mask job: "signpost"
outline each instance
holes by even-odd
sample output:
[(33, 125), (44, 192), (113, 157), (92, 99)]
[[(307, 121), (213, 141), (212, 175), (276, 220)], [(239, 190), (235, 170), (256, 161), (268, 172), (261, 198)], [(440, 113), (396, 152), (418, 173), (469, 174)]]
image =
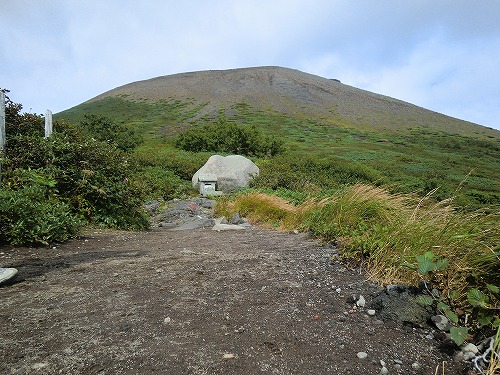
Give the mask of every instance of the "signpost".
[(52, 113), (51, 111), (47, 109), (46, 111), (45, 120), (45, 138), (49, 137), (52, 133), (52, 127), (53, 129), (52, 120)]
[(5, 94), (1, 89), (0, 91), (0, 183), (1, 181), (1, 164), (4, 152), (5, 141), (6, 137), (5, 128)]

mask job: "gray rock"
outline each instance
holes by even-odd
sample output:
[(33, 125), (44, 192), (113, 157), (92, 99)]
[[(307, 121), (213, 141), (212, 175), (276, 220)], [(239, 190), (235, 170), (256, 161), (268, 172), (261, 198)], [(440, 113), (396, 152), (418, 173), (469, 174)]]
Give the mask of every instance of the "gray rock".
[(370, 316), (374, 316), (376, 313), (376, 311), (372, 309), (368, 309), (370, 310), (367, 310), (367, 314)]
[(213, 155), (208, 160), (192, 177), (192, 184), (194, 188), (198, 187), (198, 175), (207, 173), (217, 175), (217, 189), (225, 193), (229, 193), (244, 187), (248, 187), (249, 183), (254, 177), (259, 175), (259, 169), (251, 160), (239, 155), (232, 155), (224, 157), (219, 155)]
[(448, 319), (443, 315), (434, 315), (436, 316), (432, 316), (431, 319), (432, 321), (439, 330), (444, 331), (446, 332), (450, 330), (451, 326)]
[(419, 304), (416, 299), (418, 294), (420, 293), (420, 289), (396, 285), (390, 285), (372, 300), (371, 308), (378, 311), (378, 317), (384, 321), (388, 320), (410, 325), (421, 326), (425, 325), (432, 315), (433, 311), (431, 307)]
[(241, 230), (245, 230), (247, 227), (239, 225), (225, 224), (218, 223), (213, 226), (212, 230), (217, 231), (226, 231)]
[(364, 307), (366, 303), (366, 302), (365, 298), (361, 295), (360, 295), (356, 302), (356, 305), (359, 307)]
[(143, 205), (144, 210), (150, 213), (157, 213), (160, 207), (160, 202), (156, 200), (150, 200)]
[(229, 221), (230, 224), (232, 224), (236, 225), (241, 224), (241, 218), (239, 213), (238, 212), (234, 214)]
[(356, 354), (359, 359), (363, 359), (367, 358), (368, 354), (365, 352), (359, 352)]
[(469, 344), (462, 345), (461, 350), (462, 355), (463, 353), (463, 360), (467, 361), (472, 359), (476, 356), (479, 351), (478, 347), (475, 345), (471, 343), (467, 343)]
[(389, 374), (389, 370), (384, 366), (383, 366), (380, 371), (379, 374), (381, 375), (385, 375)]

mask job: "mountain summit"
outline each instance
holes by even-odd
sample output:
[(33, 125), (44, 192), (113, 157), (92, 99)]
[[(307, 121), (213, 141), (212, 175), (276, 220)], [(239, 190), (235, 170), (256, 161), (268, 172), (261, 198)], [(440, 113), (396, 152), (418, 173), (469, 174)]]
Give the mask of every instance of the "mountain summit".
[(230, 113), (236, 104), (244, 103), (257, 110), (270, 110), (301, 118), (329, 119), (345, 124), (366, 129), (399, 131), (404, 129), (418, 127), (427, 127), (435, 130), (466, 135), (493, 134), (498, 137), (497, 131), (469, 122), (443, 115), (406, 102), (343, 84), (337, 79), (329, 79), (292, 69), (272, 66), (224, 70), (214, 70), (184, 73), (157, 77), (124, 85), (106, 92), (86, 102), (88, 104), (110, 97), (119, 97), (134, 101), (180, 100), (197, 107), (197, 117), (216, 114), (222, 108)]

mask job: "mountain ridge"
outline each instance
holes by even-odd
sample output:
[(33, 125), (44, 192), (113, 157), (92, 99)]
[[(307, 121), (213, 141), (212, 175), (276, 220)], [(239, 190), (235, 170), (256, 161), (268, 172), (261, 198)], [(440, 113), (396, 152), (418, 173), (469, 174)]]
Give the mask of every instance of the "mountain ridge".
[(134, 101), (182, 100), (198, 108), (196, 117), (213, 116), (223, 108), (231, 115), (233, 106), (238, 103), (244, 103), (258, 110), (270, 110), (283, 113), (293, 117), (321, 119), (370, 130), (398, 131), (416, 127), (426, 127), (440, 131), (473, 136), (487, 136), (500, 139), (500, 132), (494, 129), (429, 110), (404, 101), (344, 84), (338, 80), (326, 78), (294, 69), (272, 66), (257, 67), (222, 70), (209, 70), (172, 74), (129, 83), (107, 91), (83, 103), (88, 105), (110, 97), (119, 97)]

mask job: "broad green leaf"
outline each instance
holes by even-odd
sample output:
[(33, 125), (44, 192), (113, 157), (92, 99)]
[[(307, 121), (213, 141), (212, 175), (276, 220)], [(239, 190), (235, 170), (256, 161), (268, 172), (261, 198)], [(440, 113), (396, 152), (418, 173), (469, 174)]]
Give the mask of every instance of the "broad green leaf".
[(443, 312), (450, 311), (450, 307), (446, 304), (444, 302), (440, 301), (439, 303), (438, 301), (437, 308)]
[(500, 292), (500, 288), (498, 286), (490, 284), (487, 284), (487, 289), (491, 292), (497, 294)]
[(453, 290), (452, 289), (449, 293), (449, 298), (453, 300), (457, 299), (459, 297), (459, 293), (457, 291)]
[(448, 263), (447, 259), (444, 258), (442, 259), (437, 260), (435, 264), (435, 268), (439, 270), (444, 270), (448, 267)]
[(422, 275), (426, 275), (430, 272), (435, 270), (435, 264), (428, 260), (424, 258), (423, 258), (421, 262), (419, 262), (418, 272)]
[(429, 251), (425, 253), (424, 256), (425, 258), (429, 260), (433, 260), (434, 258), (434, 254), (431, 252)]
[(415, 299), (417, 303), (422, 304), (420, 305), (428, 306), (432, 305), (434, 301), (433, 297), (432, 297), (428, 295), (420, 295)]
[(500, 327), (500, 318), (497, 317), (494, 321), (492, 326), (496, 329)]
[(481, 326), (485, 326), (490, 325), (493, 320), (493, 316), (490, 314), (478, 314), (478, 321)]
[(449, 309), (448, 310), (444, 310), (445, 316), (451, 321), (456, 324), (458, 323), (458, 316), (453, 312)]
[(487, 308), (487, 305), (489, 301), (489, 297), (477, 289), (473, 288), (467, 292), (467, 295), (468, 301), (472, 306), (476, 307), (480, 307)]
[(468, 334), (468, 331), (466, 327), (451, 327), (450, 331), (450, 335), (453, 341), (459, 346), (463, 344)]

